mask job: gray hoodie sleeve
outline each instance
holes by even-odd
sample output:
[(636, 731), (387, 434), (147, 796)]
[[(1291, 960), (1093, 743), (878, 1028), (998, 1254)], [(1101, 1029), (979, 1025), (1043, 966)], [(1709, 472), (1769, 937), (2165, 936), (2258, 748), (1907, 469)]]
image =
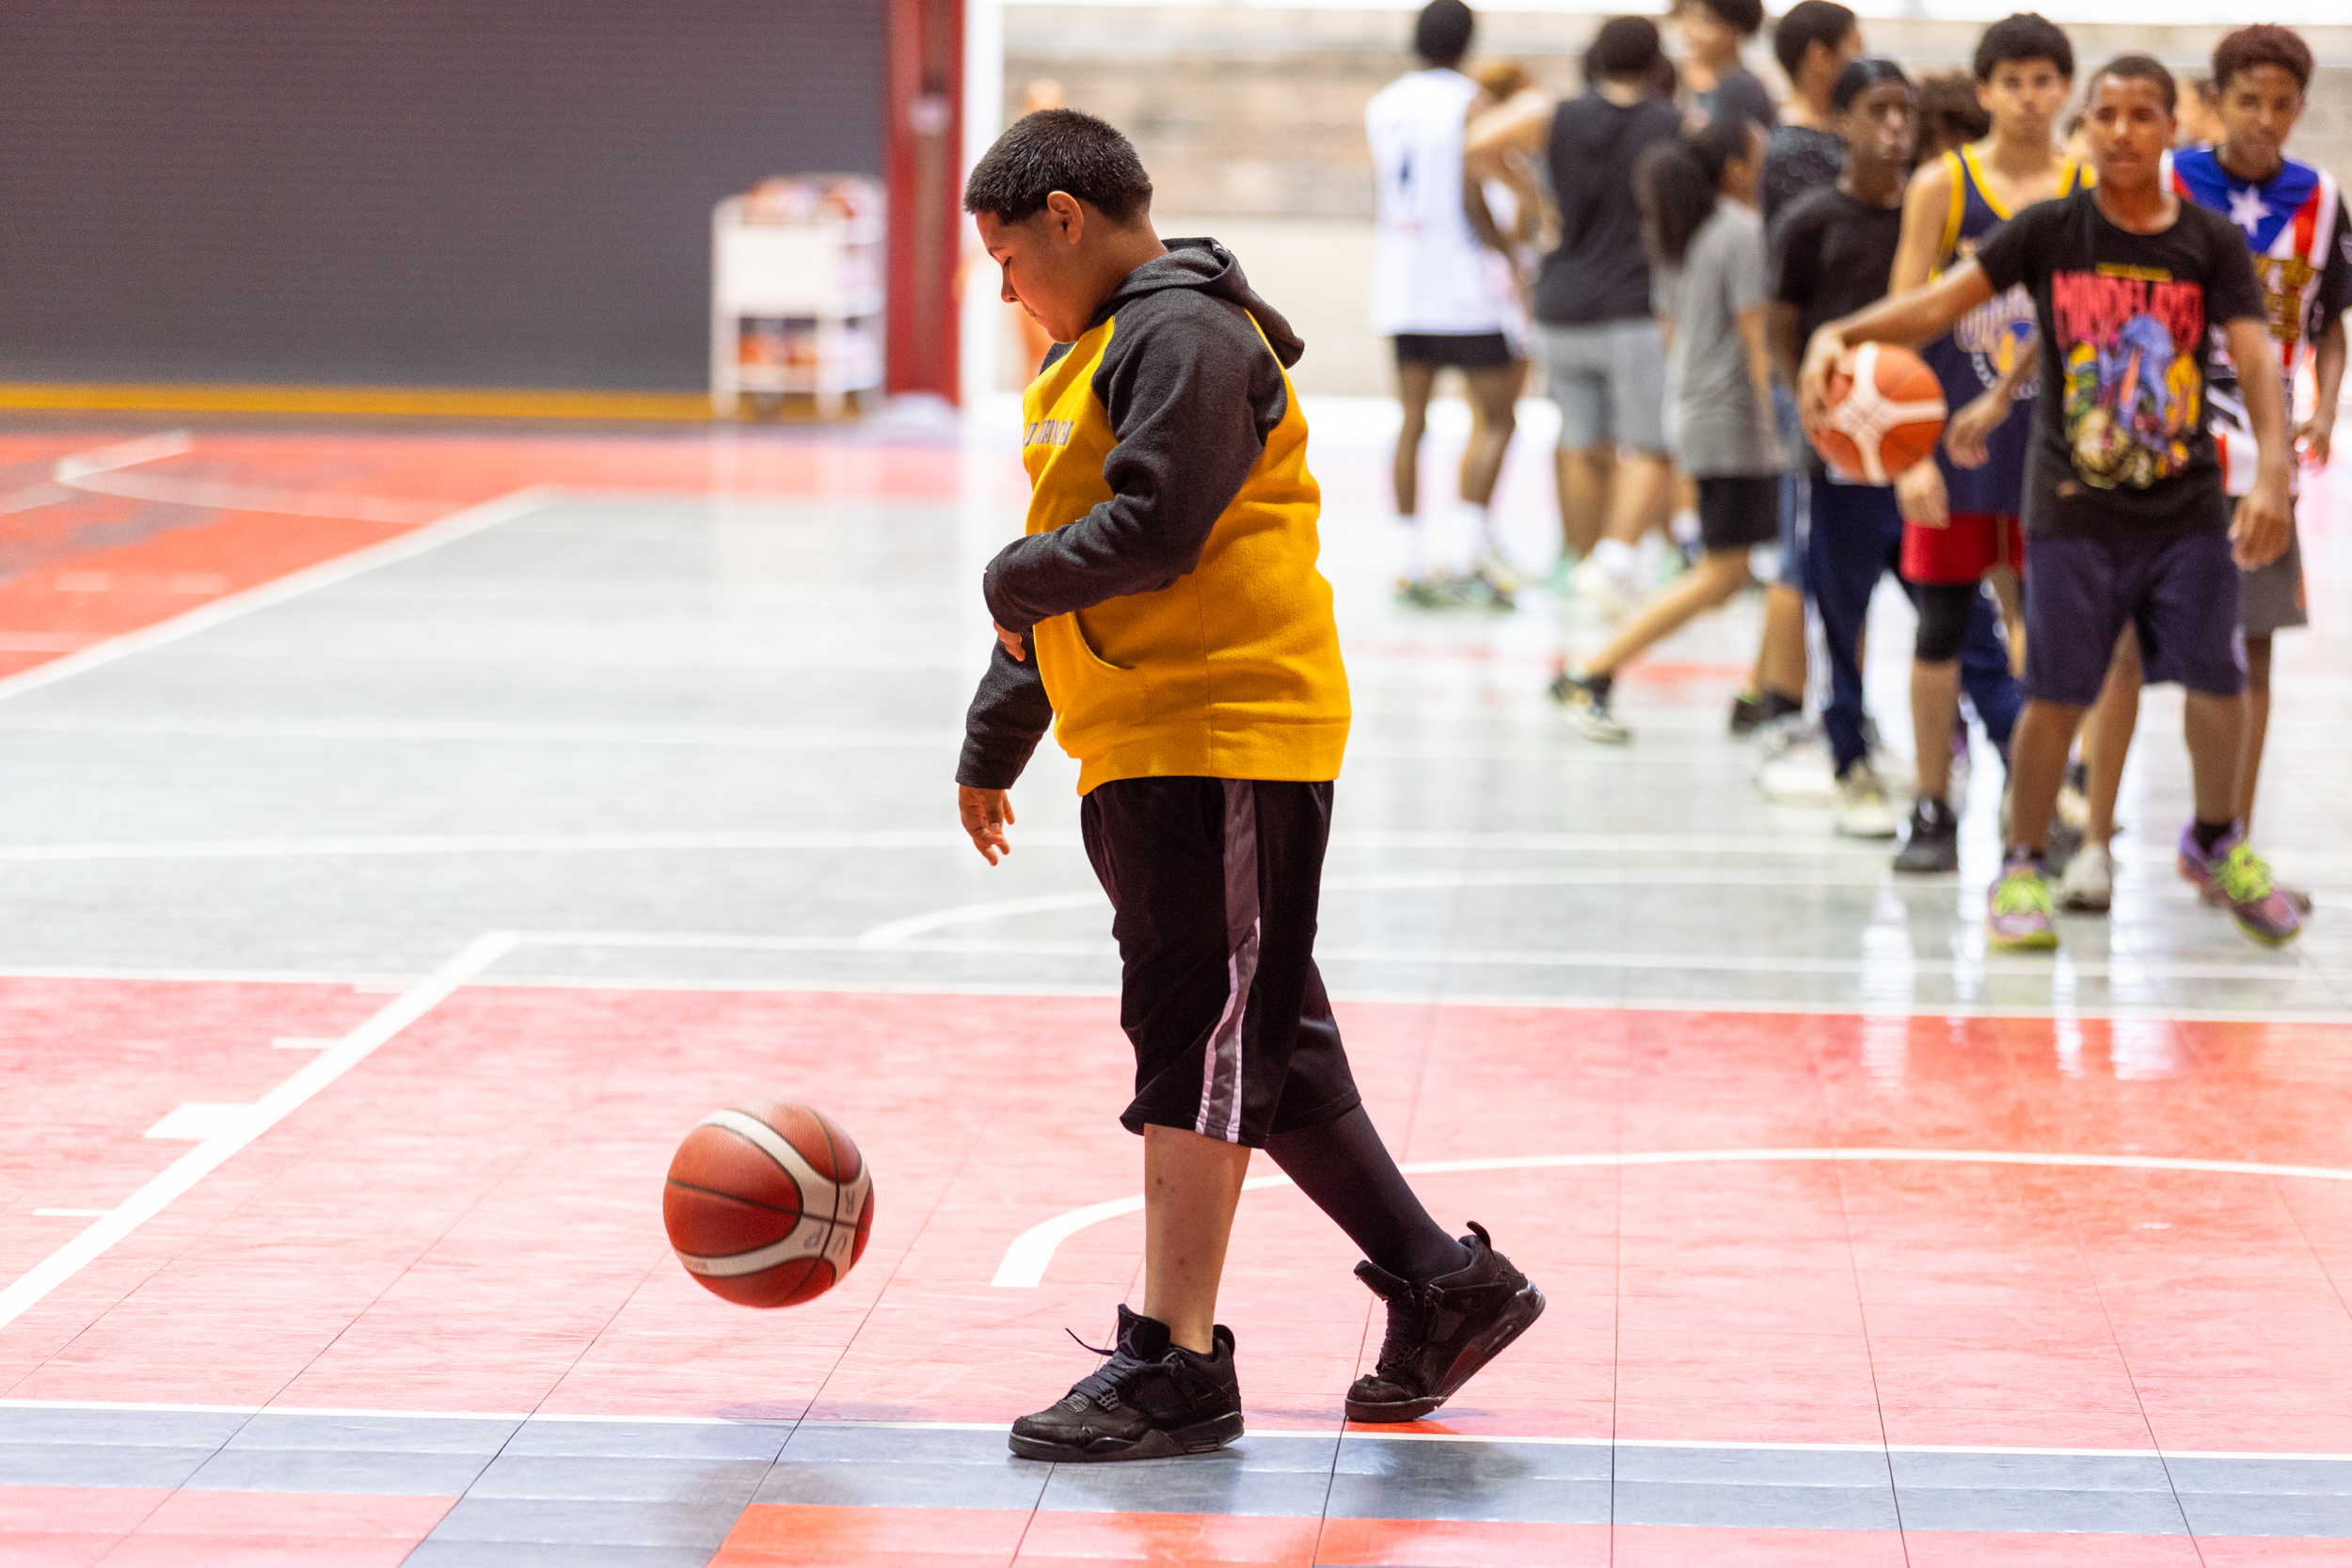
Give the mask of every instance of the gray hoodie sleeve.
[(1054, 717), (1037, 664), (1033, 641), (1025, 634), (1027, 660), (1016, 660), (998, 643), (967, 712), (964, 741), (956, 775), (958, 784), (982, 789), (1007, 789), (1014, 785)]
[(1041, 621), (1120, 596), (1163, 589), (1195, 568), (1215, 523), (1237, 493), (1286, 408), (1282, 371), (1242, 307), (1189, 288), (1168, 288), (1120, 307), (1117, 330), (1093, 383), (1117, 439), (1104, 466), (1113, 496), (1073, 522), (1009, 544), (986, 568), (982, 588), (993, 618), (1009, 630), (1025, 631)]

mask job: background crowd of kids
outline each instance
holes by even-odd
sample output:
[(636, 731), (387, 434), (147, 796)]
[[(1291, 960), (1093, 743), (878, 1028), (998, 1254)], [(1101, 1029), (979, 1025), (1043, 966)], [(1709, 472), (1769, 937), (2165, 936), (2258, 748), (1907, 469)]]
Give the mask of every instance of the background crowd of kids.
[[(2103, 914), (2112, 898), (2116, 797), (2144, 681), (2181, 683), (2196, 808), (2179, 841), (2178, 870), (2257, 942), (2291, 941), (2311, 908), (2248, 844), (2268, 719), (2272, 637), (2307, 620), (2293, 509), (2298, 471), (2328, 461), (2352, 301), (2352, 237), (2331, 176), (2284, 152), (2314, 70), (2309, 47), (2283, 26), (2244, 26), (2218, 42), (2207, 75), (2186, 84), (2142, 54), (2078, 65), (2065, 30), (2031, 12), (1986, 27), (1966, 71), (1923, 77), (1869, 53), (1856, 14), (1835, 0), (1800, 0), (1768, 27), (1787, 93), (1777, 101), (1743, 53), (1768, 28), (1760, 0), (1677, 0), (1678, 62), (1648, 17), (1611, 18), (1591, 40), (1581, 94), (1555, 103), (1517, 65), (1473, 58), (1474, 15), (1460, 0), (1434, 0), (1414, 23), (1420, 68), (1380, 92), (1366, 112), (1379, 188), (1374, 325), (1392, 340), (1404, 415), (1393, 474), (1406, 553), (1399, 597), (1427, 610), (1509, 609), (1524, 587), (1489, 512), (1530, 368), (1561, 414), (1556, 464), (1562, 547), (1550, 578), (1580, 634), (1549, 689), (1566, 726), (1603, 745), (1635, 738), (1611, 704), (1616, 672), (1655, 641), (1750, 587), (1767, 559), (1760, 646), (1728, 727), (1757, 743), (1756, 786), (1773, 800), (1826, 805), (1840, 834), (1893, 841), (1900, 873), (1954, 872), (1972, 713), (2000, 762), (2004, 868), (1988, 894), (1987, 943), (1997, 950), (2055, 947), (2058, 911)], [(1940, 381), (1950, 415), (1933, 456), (1877, 484), (1828, 468), (1805, 436), (1826, 415), (1831, 379), (1867, 341), (1915, 348)], [(1864, 625), (1874, 590), (1891, 573), (1919, 612), (1910, 687), (1915, 764), (1888, 755), (1863, 701)], [(1429, 401), (1444, 373), (1458, 372), (1472, 415), (1455, 506), (1423, 519), (1418, 460)]]

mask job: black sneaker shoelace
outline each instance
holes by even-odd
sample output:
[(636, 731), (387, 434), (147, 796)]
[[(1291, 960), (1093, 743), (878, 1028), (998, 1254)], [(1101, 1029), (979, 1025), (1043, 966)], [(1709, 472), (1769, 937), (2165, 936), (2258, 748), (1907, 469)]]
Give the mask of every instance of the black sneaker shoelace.
[(1375, 1365), (1384, 1375), (1393, 1368), (1402, 1368), (1425, 1343), (1431, 1322), (1431, 1307), (1418, 1290), (1402, 1297), (1390, 1299), (1388, 1321), (1381, 1352)]
[(1081, 1347), (1108, 1359), (1097, 1370), (1073, 1386), (1070, 1396), (1082, 1396), (1102, 1409), (1115, 1408), (1120, 1402), (1119, 1390), (1130, 1375), (1150, 1364), (1127, 1354), (1123, 1346), (1108, 1348), (1091, 1346), (1072, 1331), (1066, 1330)]

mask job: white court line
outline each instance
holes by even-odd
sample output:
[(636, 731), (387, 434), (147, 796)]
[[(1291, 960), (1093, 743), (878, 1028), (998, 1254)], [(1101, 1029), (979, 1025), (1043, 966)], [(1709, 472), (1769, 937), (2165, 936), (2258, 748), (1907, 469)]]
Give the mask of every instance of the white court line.
[[(362, 857), (492, 852), (573, 854), (649, 851), (672, 852), (969, 848), (969, 838), (958, 830), (847, 830), (399, 835), (0, 844), (0, 861)], [(1878, 868), (1869, 878), (1821, 882), (1824, 886), (1883, 885), (1899, 892), (1947, 893), (1961, 884), (1946, 879), (1899, 879), (1883, 870), (1886, 851), (1788, 835), (1767, 837), (1624, 834), (1433, 834), (1366, 832), (1333, 833), (1333, 851), (1683, 854), (1697, 856), (1742, 855), (1866, 861)], [(230, 618), (448, 541), (436, 526), (159, 624), (0, 681), (0, 699)], [(1761, 873), (1662, 869), (1645, 878), (1612, 872), (1562, 873), (1559, 885), (1583, 885), (1579, 877), (1600, 878), (1592, 886), (1644, 879), (1700, 885), (1709, 877), (1731, 885), (1788, 885), (1787, 879)], [(2352, 853), (2285, 847), (2267, 849), (2272, 859), (2315, 869), (2352, 869)], [(1024, 830), (1016, 833), (1016, 847), (1064, 849), (1083, 847), (1074, 830)], [(1373, 882), (1330, 873), (1325, 886), (1518, 885), (1508, 881)], [(0, 730), (104, 728), (73, 721), (2, 721)], [(2119, 851), (2119, 862), (2169, 866), (2171, 850)], [(850, 743), (856, 732), (813, 732), (809, 744)], [(516, 503), (515, 515), (542, 501), (518, 492), (488, 506)], [(469, 523), (466, 533), (504, 519), (496, 515)], [(501, 738), (486, 727), (482, 739)], [(778, 732), (793, 746), (793, 732)]]
[[(923, 849), (969, 846), (968, 836), (957, 830), (732, 832), (650, 832), (370, 835), (280, 839), (115, 841), (57, 844), (0, 844), (0, 863), (170, 860), (361, 858), (419, 855), (533, 854)], [(0, 681), (0, 698), (10, 694)], [(1066, 835), (1074, 847), (1078, 835)]]
[[(1883, 999), (1804, 1000), (1756, 997), (1693, 998), (1467, 991), (1455, 989), (1395, 990), (1332, 988), (1334, 1000), (1367, 1005), (1574, 1011), (1613, 1011), (1775, 1016), (2226, 1023), (2253, 1026), (2352, 1025), (2352, 1011), (2339, 1009), (2201, 1008), (2146, 1005), (2042, 1005)], [(519, 989), (717, 992), (1016, 997), (1096, 999), (1120, 995), (1118, 985), (1023, 982), (888, 980), (846, 976), (780, 979), (759, 975), (560, 974), (518, 973), (500, 975), (497, 986)], [(0, 979), (203, 984), (327, 985), (365, 991), (398, 991), (415, 981), (414, 974), (372, 974), (335, 971), (0, 964)], [(866, 951), (834, 939), (771, 938), (697, 933), (547, 932), (518, 936), (518, 946), (617, 947), (639, 950), (707, 948), (791, 953)]]
[(187, 454), (194, 447), (192, 433), (182, 430), (161, 433), (57, 460), (52, 473), (56, 484), (98, 494), (207, 508), (387, 522), (412, 526), (430, 523), (442, 515), (441, 508), (428, 502), (323, 492), (295, 491), (197, 479), (126, 475), (119, 471), (148, 462)]
[(819, 728), (501, 723), (437, 721), (176, 717), (167, 715), (122, 717), (35, 714), (0, 717), (0, 732), (346, 741), (407, 745), (425, 741), (465, 744), (628, 746), (794, 752), (818, 750), (937, 750), (961, 744), (961, 731), (908, 728)]
[[(2171, 1171), (2352, 1181), (2352, 1169), (2150, 1156), (1869, 1148), (1763, 1148), (1580, 1154), (1404, 1163), (1398, 1168), (1408, 1175), (1435, 1175), (1529, 1169), (1604, 1168), (1730, 1163), (1924, 1163)], [(1145, 1197), (1137, 1195), (1074, 1209), (1031, 1227), (1009, 1243), (991, 1282), (993, 1288), (1037, 1288), (1059, 1245), (1072, 1235), (1109, 1219), (1141, 1212)], [(1244, 1192), (1293, 1186), (1290, 1177), (1277, 1175), (1246, 1180)]]
[(159, 1212), (216, 1168), (510, 951), (515, 942), (508, 933), (492, 932), (476, 939), (433, 974), (421, 981), (262, 1096), (246, 1114), (183, 1154), (115, 1209), (0, 1291), (0, 1327), (5, 1327)]
[(257, 611), (444, 546), (541, 507), (561, 492), (550, 486), (532, 486), (482, 503), (374, 546), (353, 551), (236, 594), (218, 598), (183, 613), (0, 679), (0, 701), (64, 681), (94, 668), (183, 639)]
[[(2352, 1463), (2352, 1453), (2250, 1450), (2187, 1450), (1972, 1445), (1851, 1444), (1668, 1438), (1633, 1439), (1529, 1434), (1395, 1432), (1347, 1428), (1336, 1423), (1321, 1428), (1252, 1428), (1244, 1440), (1294, 1439), (1327, 1441), (1438, 1443), (1798, 1452), (2008, 1455), (2011, 1456)], [(735, 1428), (1003, 1433), (1009, 1422), (770, 1418), (498, 1411), (462, 1411), (21, 1399), (0, 1398), (0, 1410), (126, 1412), (163, 1415), (224, 1415), (390, 1419), (718, 1426)]]

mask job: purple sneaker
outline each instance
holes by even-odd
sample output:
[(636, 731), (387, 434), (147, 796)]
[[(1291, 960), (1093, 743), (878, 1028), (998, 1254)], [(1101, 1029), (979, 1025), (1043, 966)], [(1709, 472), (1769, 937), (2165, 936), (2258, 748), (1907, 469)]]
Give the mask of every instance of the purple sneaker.
[(2178, 871), (2207, 901), (2227, 904), (2242, 932), (2253, 941), (2275, 946), (2289, 942), (2299, 934), (2301, 919), (2295, 903), (2274, 884), (2267, 864), (2248, 847), (2243, 827), (2235, 825), (2208, 852), (2199, 849), (2192, 826), (2185, 828), (2178, 844)]

